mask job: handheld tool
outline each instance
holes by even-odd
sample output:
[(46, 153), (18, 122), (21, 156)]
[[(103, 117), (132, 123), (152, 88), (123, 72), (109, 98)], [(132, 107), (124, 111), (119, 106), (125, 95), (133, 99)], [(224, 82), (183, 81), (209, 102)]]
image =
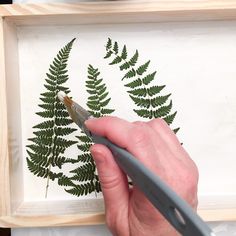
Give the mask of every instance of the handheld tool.
[(147, 168), (136, 158), (126, 150), (114, 144), (106, 138), (92, 133), (85, 127), (85, 121), (92, 118), (91, 114), (86, 110), (67, 96), (64, 92), (59, 92), (58, 97), (63, 103), (67, 109), (69, 114), (72, 119), (84, 132), (88, 136), (94, 141), (92, 142), (106, 145), (110, 149), (118, 165), (130, 178), (133, 182), (133, 184), (139, 188), (154, 206), (169, 222), (178, 232), (185, 236), (213, 236), (215, 235), (207, 225), (192, 209), (186, 202), (182, 199), (169, 187), (155, 174)]

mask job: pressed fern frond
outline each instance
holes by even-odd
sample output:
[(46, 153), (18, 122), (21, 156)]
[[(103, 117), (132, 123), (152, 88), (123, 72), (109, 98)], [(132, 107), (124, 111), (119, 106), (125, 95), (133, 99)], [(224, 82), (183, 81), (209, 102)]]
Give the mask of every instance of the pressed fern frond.
[[(78, 167), (70, 171), (73, 177), (70, 177), (70, 181), (72, 181), (73, 185), (69, 185), (67, 179), (65, 183), (72, 188), (65, 190), (69, 193), (77, 196), (86, 195), (93, 192), (97, 193), (101, 191), (101, 189), (94, 161), (89, 150), (91, 145), (93, 144), (90, 138), (86, 136), (82, 131), (78, 137), (79, 143), (77, 146), (81, 154), (78, 157)], [(87, 102), (87, 106), (89, 109), (89, 111), (93, 117), (100, 117), (111, 113), (115, 110), (109, 108), (108, 106), (110, 102), (109, 94), (107, 90), (106, 86), (102, 78), (99, 78), (100, 72), (95, 68), (91, 65), (88, 65), (88, 78), (86, 81), (86, 87), (89, 94)], [(118, 51), (118, 44), (115, 44), (113, 48)], [(107, 44), (107, 48), (111, 47), (110, 46), (109, 41)], [(61, 180), (60, 182), (61, 186), (65, 180)]]
[(154, 80), (156, 75), (156, 71), (149, 73), (148, 71), (150, 60), (142, 64), (138, 64), (139, 58), (139, 54), (138, 49), (128, 60), (128, 54), (126, 45), (123, 46), (121, 52), (119, 49), (120, 47), (116, 41), (114, 42), (109, 38), (107, 43), (106, 50), (106, 54), (105, 59), (110, 59), (111, 61), (108, 65), (118, 65), (120, 70), (124, 72), (124, 77), (123, 75), (122, 80), (129, 82), (124, 84), (128, 89), (127, 91), (130, 97), (137, 107), (138, 108), (133, 109), (138, 116), (150, 119), (155, 118), (162, 118), (170, 125), (173, 121), (176, 115), (176, 112), (171, 113), (172, 107), (172, 102), (173, 101), (169, 100), (170, 94), (166, 95), (161, 95), (160, 92), (164, 89), (164, 85), (157, 86), (152, 84)]
[(49, 179), (54, 180), (63, 176), (62, 172), (56, 173), (51, 169), (56, 166), (61, 169), (64, 163), (74, 163), (76, 160), (70, 158), (66, 158), (64, 155), (65, 150), (76, 143), (78, 141), (69, 140), (64, 136), (66, 136), (74, 132), (76, 129), (69, 127), (72, 122), (64, 106), (60, 102), (57, 96), (58, 91), (62, 91), (68, 94), (70, 90), (62, 85), (68, 80), (67, 70), (66, 69), (69, 56), (75, 38), (60, 50), (50, 66), (49, 71), (46, 75), (45, 83), (44, 86), (46, 90), (45, 92), (41, 93), (40, 100), (43, 102), (38, 105), (41, 109), (37, 114), (44, 120), (32, 128), (36, 131), (33, 131), (34, 137), (28, 139), (32, 144), (27, 145), (27, 154), (28, 152), (27, 162), (29, 170), (35, 175), (43, 178), (47, 178), (46, 195), (47, 196), (48, 187), (49, 183)]

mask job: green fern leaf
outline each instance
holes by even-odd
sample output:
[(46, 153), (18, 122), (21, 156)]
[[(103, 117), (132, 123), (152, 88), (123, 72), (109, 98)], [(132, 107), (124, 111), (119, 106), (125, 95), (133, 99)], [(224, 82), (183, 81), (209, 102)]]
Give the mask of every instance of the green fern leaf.
[(53, 98), (57, 95), (56, 94), (55, 92), (43, 92), (45, 93), (41, 93), (40, 95), (47, 98)]
[[(170, 94), (166, 95), (161, 95), (160, 92), (166, 87), (164, 86), (152, 85), (151, 82), (153, 82), (155, 78), (156, 72), (148, 73), (148, 69), (150, 62), (150, 60), (145, 63), (141, 65), (138, 65), (139, 53), (137, 49), (134, 55), (127, 61), (127, 50), (126, 45), (124, 45), (119, 59), (117, 59), (117, 55), (119, 50), (119, 46), (117, 42), (116, 47), (116, 52), (111, 50), (109, 57), (113, 54), (114, 58), (110, 64), (118, 64), (121, 71), (125, 70), (125, 74), (121, 79), (132, 78), (131, 82), (125, 84), (125, 87), (129, 88), (128, 92), (130, 97), (134, 103), (138, 107), (133, 111), (139, 116), (145, 118), (163, 117), (169, 125), (172, 123), (175, 117), (176, 113), (171, 113), (172, 105), (172, 101), (167, 105)], [(100, 115), (96, 113), (97, 116)]]
[(51, 148), (44, 145), (38, 145), (30, 144), (32, 145), (27, 145), (27, 148), (31, 149), (35, 154), (41, 154), (46, 156), (51, 152)]
[(165, 85), (162, 86), (152, 86), (149, 88), (147, 88), (147, 93), (149, 96), (153, 96), (159, 93), (161, 93), (159, 92), (165, 88)]
[(144, 85), (148, 85), (150, 82), (154, 80), (156, 73), (156, 71), (151, 74), (146, 75), (142, 80), (142, 81)]
[(115, 54), (118, 54), (119, 49), (118, 44), (119, 43), (115, 42), (113, 48), (113, 52), (114, 50)]
[(112, 51), (108, 51), (104, 57), (104, 59), (106, 59), (110, 57), (113, 53)]
[[(79, 166), (75, 169), (71, 170), (70, 173), (74, 175), (69, 179), (74, 183), (76, 182), (75, 187), (66, 190), (67, 192), (76, 196), (86, 195), (92, 192), (97, 192), (102, 191), (98, 179), (98, 177), (95, 172), (96, 170), (94, 162), (92, 157), (89, 151), (92, 144), (91, 139), (86, 136), (82, 131), (80, 136), (76, 136), (80, 142), (77, 146), (81, 153), (77, 159)], [(100, 73), (98, 69), (93, 67), (92, 65), (88, 65), (88, 78), (86, 82), (86, 89), (89, 94), (88, 99), (86, 104), (90, 110), (89, 112), (95, 117), (99, 117), (105, 114), (111, 114), (114, 110), (107, 107), (109, 104), (111, 99), (107, 96), (109, 96), (106, 85), (103, 83), (103, 79), (99, 77)], [(114, 45), (113, 48), (115, 51), (118, 50), (118, 45)], [(108, 45), (108, 49), (112, 47)]]
[(54, 87), (56, 86), (56, 84), (53, 80), (45, 79), (46, 82), (50, 85)]
[(34, 163), (38, 163), (39, 166), (44, 167), (48, 167), (50, 164), (50, 160), (47, 158), (48, 157), (42, 154), (38, 154), (31, 152), (28, 150), (27, 149), (27, 153), (30, 158), (30, 161)]
[(91, 109), (95, 111), (99, 111), (100, 109), (100, 105), (98, 102), (96, 105), (90, 104), (92, 103), (87, 103), (87, 106)]
[(127, 87), (134, 88), (142, 86), (142, 80), (139, 78), (127, 84), (124, 85)]
[(169, 113), (172, 107), (172, 101), (170, 101), (169, 105), (160, 107), (160, 108), (154, 111), (153, 112), (154, 117), (156, 118), (160, 118), (164, 116), (167, 116)]
[(44, 84), (44, 87), (48, 90), (53, 92), (54, 90), (55, 92), (55, 86), (51, 86), (51, 85)]
[(100, 111), (102, 116), (107, 115), (109, 115), (113, 113), (114, 111), (114, 109), (108, 109), (102, 108), (101, 111)]
[(91, 142), (91, 139), (86, 135), (79, 135), (81, 136), (76, 136), (76, 138), (77, 138), (82, 142)]
[(132, 69), (128, 71), (122, 79), (122, 80), (126, 78), (130, 78), (135, 77), (136, 73), (137, 72), (133, 69)]
[(62, 91), (67, 94), (71, 91), (66, 87), (58, 85), (57, 88), (58, 91)]
[(94, 106), (98, 105), (99, 102), (96, 95), (96, 99), (92, 100), (89, 100), (87, 103)]
[(107, 106), (109, 103), (111, 99), (112, 98), (109, 98), (103, 101), (100, 100), (100, 106), (103, 107)]
[(128, 91), (128, 93), (133, 95), (141, 97), (145, 97), (147, 94), (147, 89), (145, 88), (140, 88), (136, 89)]
[[(80, 155), (79, 155), (77, 160), (80, 162), (87, 163), (88, 162), (92, 162), (93, 159), (91, 154), (88, 152), (89, 153), (84, 153)], [(75, 173), (75, 170), (73, 170), (69, 172), (74, 173)]]
[(177, 129), (173, 129), (173, 132), (176, 134), (179, 130), (181, 128), (175, 128)]
[(85, 90), (91, 95), (98, 93), (96, 91), (91, 89), (89, 89)]
[(76, 186), (76, 187), (69, 189), (65, 189), (65, 191), (69, 193), (78, 197), (84, 195), (86, 195), (93, 192), (95, 189), (94, 183), (92, 181), (91, 183), (81, 184)]
[(150, 99), (147, 99), (136, 97), (130, 95), (131, 99), (134, 101), (137, 106), (148, 108), (150, 107), (150, 102), (151, 104)]
[(177, 113), (178, 112), (174, 112), (173, 114), (168, 115), (163, 118), (166, 122), (168, 125), (172, 124), (173, 121)]
[(72, 177), (71, 176), (71, 180), (83, 182), (84, 181), (90, 181), (94, 179), (94, 174), (92, 172), (88, 171), (88, 172), (81, 174), (82, 173), (78, 174), (77, 174)]
[[(56, 100), (55, 111), (59, 110), (60, 111), (65, 111), (65, 107), (62, 103), (61, 104), (57, 98)], [(55, 99), (55, 98), (54, 97), (54, 99)], [(54, 101), (55, 103), (55, 100)]]
[(57, 137), (54, 141), (54, 143), (58, 146), (64, 147), (67, 148), (71, 146), (72, 146), (72, 145), (77, 143), (77, 141), (69, 140), (67, 140), (63, 138)]
[(129, 62), (124, 62), (120, 67), (121, 72), (122, 70), (126, 70), (131, 67), (130, 66)]
[(57, 77), (52, 75), (48, 73), (46, 73), (47, 78), (50, 80), (55, 82), (57, 78)]
[[(102, 95), (98, 95), (99, 101), (101, 101), (105, 99), (105, 97), (106, 99), (109, 93), (108, 92), (104, 92)], [(88, 99), (89, 99), (89, 98), (88, 97)]]
[(70, 119), (60, 118), (55, 118), (55, 124), (58, 126), (66, 126), (73, 123), (74, 122)]
[[(125, 44), (122, 50), (121, 59), (125, 60), (126, 58), (127, 60), (127, 51), (126, 46)], [(120, 59), (120, 61), (121, 61), (121, 60)]]
[(104, 79), (96, 79), (98, 80), (94, 81), (95, 86), (97, 86), (101, 84), (103, 80)]
[(134, 109), (134, 112), (138, 114), (137, 115), (144, 118), (148, 118), (151, 119), (153, 115), (152, 110), (142, 109)]
[(58, 185), (63, 186), (75, 186), (75, 185), (71, 180), (70, 178), (64, 175), (59, 178), (58, 179)]
[(27, 140), (33, 144), (27, 145), (27, 164), (30, 171), (37, 176), (54, 180), (62, 176), (62, 173), (56, 173), (51, 170), (54, 167), (62, 168), (62, 165), (66, 163), (74, 163), (78, 160), (67, 158), (62, 155), (68, 147), (74, 145), (78, 141), (69, 140), (65, 138), (61, 138), (61, 136), (65, 136), (72, 133), (77, 130), (66, 126), (72, 123), (72, 122), (63, 104), (62, 105), (57, 97), (58, 91), (63, 91), (67, 94), (70, 90), (63, 85), (68, 79), (66, 67), (67, 67), (67, 63), (74, 39), (60, 50), (49, 67), (49, 72), (47, 72), (44, 86), (46, 91), (40, 94), (40, 100), (45, 103), (37, 105), (44, 111), (36, 112), (37, 115), (43, 118), (43, 121), (32, 128), (36, 130), (34, 132), (34, 137)]
[(139, 54), (137, 49), (135, 53), (133, 56), (129, 61), (129, 63), (131, 66), (135, 66), (138, 60)]
[(36, 114), (44, 118), (53, 118), (54, 114), (54, 112), (52, 111), (45, 111), (41, 112), (36, 112)]
[(45, 103), (49, 103), (50, 104), (54, 102), (54, 97), (40, 97), (40, 100), (44, 102)]
[(77, 145), (78, 149), (84, 152), (88, 152), (91, 146), (91, 144), (89, 143), (83, 143), (85, 144)]
[(32, 132), (37, 136), (40, 137), (38, 136), (42, 136), (51, 137), (53, 134), (53, 129), (51, 128), (47, 128), (49, 129), (44, 129), (37, 131)]
[(38, 136), (40, 137), (29, 138), (28, 140), (36, 144), (41, 145), (42, 143), (47, 146), (51, 146), (52, 144), (52, 137)]
[(60, 177), (61, 175), (62, 177), (62, 173), (54, 173), (48, 169), (45, 168), (40, 166), (41, 165), (34, 164), (28, 157), (27, 159), (27, 164), (30, 171), (35, 175), (39, 177), (47, 178), (46, 177), (48, 176), (53, 180)]
[(56, 117), (63, 118), (68, 118), (69, 116), (68, 112), (64, 110), (55, 110), (54, 114)]
[(122, 60), (123, 59), (119, 56), (118, 56), (110, 63), (108, 64), (112, 65), (117, 64), (121, 62)]
[(73, 133), (73, 132), (77, 130), (77, 129), (72, 128), (68, 127), (56, 127), (54, 130), (54, 131), (57, 137), (58, 136), (66, 136)]
[(68, 75), (60, 75), (62, 76), (58, 76), (57, 84), (59, 85), (63, 84), (69, 79)]
[(136, 71), (138, 75), (142, 75), (146, 72), (148, 67), (150, 63), (150, 59), (149, 61), (139, 67), (138, 68)]
[(50, 121), (45, 121), (41, 123), (40, 123), (37, 125), (33, 126), (33, 128), (44, 129), (52, 128), (54, 124), (53, 121), (49, 120)]
[(98, 90), (100, 94), (101, 89), (103, 92), (101, 93), (104, 93), (104, 91), (102, 90), (106, 89), (106, 85), (105, 84), (101, 84), (97, 86), (96, 85), (96, 90)]
[(106, 45), (106, 50), (108, 50), (112, 48), (112, 41), (109, 37)]
[(163, 96), (159, 96), (151, 99), (151, 104), (154, 109), (155, 107), (163, 105), (167, 101), (171, 94), (170, 94)]
[(38, 106), (46, 110), (53, 111), (54, 109), (54, 104), (49, 104), (45, 103), (47, 104), (39, 104)]

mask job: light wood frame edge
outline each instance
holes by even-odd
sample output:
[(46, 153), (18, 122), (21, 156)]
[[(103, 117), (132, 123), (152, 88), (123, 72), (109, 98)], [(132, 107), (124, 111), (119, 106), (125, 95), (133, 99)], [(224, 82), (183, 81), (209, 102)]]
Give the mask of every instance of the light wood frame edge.
[(99, 213), (93, 214), (95, 213), (91, 214), (86, 214), (64, 215), (59, 215), (37, 216), (5, 216), (0, 218), (0, 226), (3, 227), (11, 228), (32, 227), (48, 227), (69, 226), (94, 225), (105, 224), (105, 214), (103, 213)]
[(2, 216), (9, 215), (10, 213), (10, 189), (9, 168), (9, 164), (8, 141), (8, 129), (7, 112), (6, 89), (6, 84), (5, 77), (6, 73), (5, 69), (5, 53), (4, 42), (3, 25), (4, 21), (3, 17), (0, 17), (0, 158), (1, 156), (0, 165), (0, 217)]
[[(17, 16), (42, 15), (75, 14), (92, 14), (121, 13), (143, 13), (148, 12), (159, 13), (163, 12), (166, 14), (173, 12), (174, 11), (177, 15), (179, 11), (181, 14), (195, 12), (204, 13), (205, 15), (213, 12), (218, 13), (216, 12), (220, 11), (224, 14), (222, 16), (226, 17), (229, 12), (236, 9), (236, 1), (232, 0), (226, 0), (222, 1), (216, 0), (204, 0), (200, 1), (196, 0), (187, 1), (173, 0), (163, 0), (133, 1), (125, 0), (127, 1), (117, 1), (111, 2), (107, 1), (93, 2), (67, 3), (46, 3), (36, 4), (32, 3), (24, 4), (18, 4), (4, 5), (0, 6), (0, 16)], [(220, 18), (220, 15), (216, 16)]]
[[(223, 11), (216, 19), (234, 19), (236, 14), (236, 1), (225, 0), (223, 4), (222, 1), (202, 1), (198, 4), (196, 0), (194, 4), (176, 6), (175, 4), (180, 1), (170, 1), (170, 6), (166, 6), (163, 1), (159, 3), (152, 1), (148, 6), (144, 6), (144, 1), (135, 4), (128, 1), (109, 3), (105, 2), (99, 3), (62, 4), (28, 4), (24, 5), (18, 4), (12, 5), (0, 6), (0, 131), (1, 129), (0, 138), (0, 156), (4, 159), (0, 161), (0, 188), (1, 192), (0, 197), (0, 227), (29, 227), (36, 226), (40, 227), (47, 226), (61, 226), (82, 225), (101, 224), (105, 222), (105, 218), (104, 213), (89, 214), (63, 215), (35, 216), (36, 217), (15, 216), (11, 214), (10, 198), (9, 163), (7, 132), (7, 113), (5, 71), (4, 56), (4, 44), (3, 23), (5, 18), (10, 18), (16, 16), (43, 16), (67, 14), (91, 15), (111, 13), (125, 13), (159, 12), (163, 12), (168, 15), (168, 12), (176, 12), (181, 14), (184, 12), (197, 12), (203, 15), (203, 19), (208, 12)], [(198, 211), (205, 221), (219, 221), (224, 220), (231, 221), (236, 220), (236, 209), (212, 209), (210, 210), (200, 210)], [(118, 5), (122, 3), (122, 7), (127, 6), (123, 9)], [(234, 14), (229, 16), (229, 12)], [(192, 19), (191, 17), (187, 17), (187, 19)], [(107, 11), (103, 9), (108, 8)]]
[[(0, 223), (1, 227), (19, 228), (22, 227), (46, 227), (69, 226), (93, 225), (103, 224), (105, 223), (105, 214), (103, 213), (87, 214), (63, 215), (59, 215), (37, 216), (16, 216), (12, 215), (0, 217)], [(212, 209), (210, 210), (199, 210), (198, 213), (203, 219), (203, 220), (207, 222), (220, 221), (236, 221), (236, 209)]]

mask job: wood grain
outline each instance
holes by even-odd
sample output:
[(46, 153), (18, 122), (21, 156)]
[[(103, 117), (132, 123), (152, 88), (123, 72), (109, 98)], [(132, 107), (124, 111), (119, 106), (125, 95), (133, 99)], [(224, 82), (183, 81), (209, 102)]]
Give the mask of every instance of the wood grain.
[[(0, 226), (3, 227), (19, 228), (24, 227), (44, 227), (69, 226), (90, 225), (105, 224), (105, 215), (102, 211), (101, 213), (79, 214), (63, 215), (45, 215), (31, 216), (33, 215), (27, 216), (22, 216), (18, 215), (18, 216), (13, 215), (0, 217)], [(199, 210), (198, 213), (203, 219), (203, 220), (207, 222), (226, 221), (236, 221), (236, 209), (214, 209), (216, 210), (210, 209), (212, 210)]]
[(103, 214), (104, 210), (104, 203), (102, 198), (98, 198), (96, 199), (86, 199), (80, 200), (82, 199), (74, 200), (60, 200), (48, 201), (26, 202), (22, 202), (19, 206), (14, 212), (14, 216), (25, 216), (30, 217), (50, 215), (67, 215), (88, 214), (97, 214), (102, 212)]
[[(103, 212), (97, 212), (83, 213), (79, 212), (79, 206), (66, 209), (67, 205), (63, 203), (59, 205), (52, 203), (49, 210), (39, 202), (31, 203), (23, 203), (11, 214), (10, 189), (10, 183), (8, 143), (8, 125), (6, 91), (6, 59), (5, 50), (6, 44), (4, 40), (4, 22), (9, 21), (13, 22), (12, 27), (15, 25), (60, 24), (117, 23), (142, 22), (175, 21), (200, 20), (215, 20), (236, 19), (236, 1), (232, 0), (218, 1), (214, 0), (190, 1), (177, 1), (167, 0), (165, 1), (126, 1), (104, 2), (95, 2), (72, 4), (22, 4), (4, 5), (0, 6), (0, 37), (0, 227), (30, 227), (53, 226), (87, 225), (104, 223), (105, 218)], [(231, 220), (236, 220), (236, 209), (202, 209), (198, 211), (205, 221)], [(77, 203), (69, 203), (75, 206)], [(54, 206), (59, 208), (52, 209)], [(13, 31), (17, 29), (12, 28)], [(98, 211), (102, 209), (98, 208)]]
[(4, 40), (4, 23), (2, 18), (0, 16), (0, 217), (2, 216), (9, 215), (10, 213), (10, 201), (9, 166), (8, 143), (8, 132), (7, 111), (6, 95), (5, 66), (5, 56), (4, 51), (5, 53)]
[[(187, 1), (180, 1), (168, 0), (164, 1), (152, 0), (148, 1), (117, 1), (111, 2), (107, 1), (99, 2), (81, 2), (77, 4), (60, 3), (28, 4), (23, 4), (1, 5), (0, 8), (0, 15), (4, 17), (13, 18), (23, 24), (27, 24), (44, 23), (43, 19), (38, 20), (37, 16), (48, 16), (50, 20), (54, 19), (53, 24), (62, 21), (61, 17), (56, 19), (53, 18), (60, 15), (67, 15), (63, 20), (64, 24), (68, 22), (86, 23), (86, 16), (90, 17), (88, 23), (97, 23), (132, 22), (175, 21), (198, 20), (203, 20), (236, 19), (236, 0), (229, 0), (221, 1), (217, 0)], [(26, 18), (32, 16), (35, 18)]]
[(17, 33), (14, 23), (4, 20), (4, 44), (5, 52), (4, 50), (5, 58), (5, 76), (6, 86), (5, 84), (6, 92), (7, 114), (8, 149), (9, 167), (9, 171), (11, 202), (11, 212), (15, 211), (23, 201), (24, 190), (23, 175), (23, 164), (21, 139), (22, 135), (21, 124), (21, 111), (20, 88), (19, 70), (18, 49), (18, 42)]
[(98, 213), (96, 214), (86, 214), (64, 215), (58, 215), (36, 216), (9, 216), (1, 217), (0, 220), (0, 226), (3, 227), (17, 228), (24, 227), (51, 227), (60, 226), (91, 225), (104, 224), (105, 220), (105, 218), (104, 213)]
[(199, 210), (198, 213), (202, 218), (204, 221), (208, 222), (225, 221), (236, 221), (236, 208), (232, 209), (228, 208), (230, 209), (221, 209)]
[(2, 5), (0, 8), (0, 13), (2, 16), (33, 15), (73, 14), (93, 14), (116, 13), (120, 13), (124, 12), (128, 13), (137, 12), (145, 12), (184, 11), (199, 11), (224, 10), (235, 10), (236, 6), (236, 0), (226, 0), (222, 1), (218, 0), (201, 0), (189, 1), (161, 0), (163, 1), (155, 0), (149, 0), (147, 1), (119, 1), (109, 2), (105, 1), (99, 2), (81, 2), (77, 4), (61, 3), (28, 4), (24, 4)]

